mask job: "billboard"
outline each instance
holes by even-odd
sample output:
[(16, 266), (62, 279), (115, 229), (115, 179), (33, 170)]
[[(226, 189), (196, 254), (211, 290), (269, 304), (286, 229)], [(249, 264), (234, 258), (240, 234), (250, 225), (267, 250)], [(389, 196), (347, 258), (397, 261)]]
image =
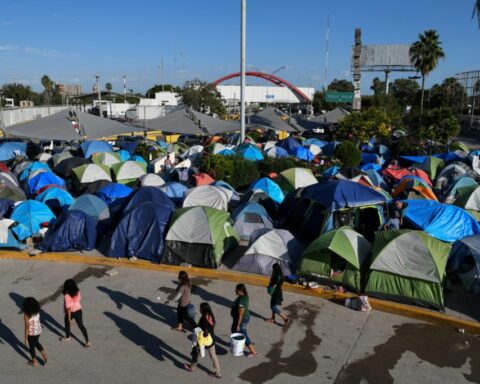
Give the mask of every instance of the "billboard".
[(409, 53), (410, 45), (404, 44), (398, 44), (394, 45), (362, 45), (360, 59), (360, 65), (362, 70), (371, 68), (386, 67), (407, 67), (409, 68), (413, 67), (411, 62)]

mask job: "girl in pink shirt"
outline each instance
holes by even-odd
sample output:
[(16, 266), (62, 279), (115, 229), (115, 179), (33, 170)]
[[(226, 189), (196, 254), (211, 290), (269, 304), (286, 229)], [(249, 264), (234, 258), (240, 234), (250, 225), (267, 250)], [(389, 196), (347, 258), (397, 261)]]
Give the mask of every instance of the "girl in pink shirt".
[(87, 348), (91, 346), (91, 342), (89, 340), (87, 331), (83, 323), (82, 317), (81, 300), (81, 295), (79, 289), (77, 285), (73, 279), (69, 279), (64, 282), (64, 288), (63, 292), (64, 296), (65, 327), (66, 336), (62, 339), (65, 341), (70, 341), (70, 327), (73, 319), (75, 320), (85, 339), (85, 347)]

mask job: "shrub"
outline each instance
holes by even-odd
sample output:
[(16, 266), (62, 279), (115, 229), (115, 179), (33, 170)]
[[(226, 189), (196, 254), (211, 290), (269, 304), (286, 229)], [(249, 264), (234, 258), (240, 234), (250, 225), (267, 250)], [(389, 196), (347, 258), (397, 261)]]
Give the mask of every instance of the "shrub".
[(361, 161), (361, 151), (353, 142), (349, 141), (343, 141), (335, 150), (335, 157), (339, 159), (344, 167), (358, 167)]
[(160, 149), (159, 147), (154, 144), (145, 142), (143, 142), (138, 144), (136, 148), (134, 153), (135, 155), (139, 155), (145, 159), (148, 162), (154, 159), (155, 159), (165, 153), (165, 152)]
[(299, 160), (293, 157), (277, 158), (273, 158), (267, 157), (258, 164), (258, 165), (261, 176), (266, 176), (273, 172), (278, 174), (283, 171), (295, 167), (301, 167), (306, 168), (313, 169), (311, 163)]
[(216, 180), (222, 180), (227, 182), (235, 188), (240, 188), (248, 186), (252, 182), (260, 177), (257, 163), (246, 160), (240, 156), (205, 155), (200, 165), (200, 170), (209, 174)]

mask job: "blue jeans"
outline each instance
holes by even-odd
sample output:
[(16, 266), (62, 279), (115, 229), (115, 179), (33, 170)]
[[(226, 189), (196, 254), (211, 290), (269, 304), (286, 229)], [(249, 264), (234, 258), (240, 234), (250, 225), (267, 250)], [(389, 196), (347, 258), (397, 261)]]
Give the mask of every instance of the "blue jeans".
[[(245, 337), (246, 338), (245, 345), (248, 346), (252, 343), (251, 342), (247, 333), (247, 326), (249, 322), (250, 318), (249, 317), (245, 318), (245, 316), (242, 320), (242, 321), (240, 324), (240, 328), (239, 333), (243, 334)], [(231, 331), (232, 333), (236, 333), (237, 332), (236, 327), (237, 327), (237, 323), (234, 319), (233, 325), (232, 323)]]

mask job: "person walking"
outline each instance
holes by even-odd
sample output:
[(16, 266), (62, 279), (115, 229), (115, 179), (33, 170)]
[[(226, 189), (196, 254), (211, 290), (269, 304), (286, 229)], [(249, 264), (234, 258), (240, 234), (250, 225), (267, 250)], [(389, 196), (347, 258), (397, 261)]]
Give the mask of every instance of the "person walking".
[(66, 341), (70, 341), (70, 333), (72, 320), (75, 320), (85, 339), (84, 347), (87, 348), (91, 346), (88, 335), (87, 331), (83, 323), (83, 316), (81, 304), (81, 294), (79, 289), (77, 285), (73, 279), (67, 279), (64, 283), (63, 296), (64, 294), (64, 311), (65, 315), (64, 319), (65, 323), (65, 330), (66, 336), (61, 340)]
[(284, 322), (284, 328), (289, 324), (289, 318), (283, 314), (280, 308), (283, 301), (283, 294), (282, 287), (284, 279), (283, 272), (279, 263), (274, 263), (272, 269), (272, 273), (271, 278), (269, 284), (267, 288), (267, 292), (271, 295), (270, 301), (270, 305), (272, 312), (271, 318), (265, 319), (266, 322), (274, 324), (275, 322), (275, 315), (280, 316)]
[(29, 348), (31, 359), (28, 363), (34, 367), (38, 367), (38, 364), (35, 351), (37, 349), (39, 350), (43, 358), (44, 364), (47, 364), (48, 360), (46, 353), (43, 347), (39, 342), (39, 338), (42, 330), (40, 320), (40, 306), (37, 300), (31, 296), (24, 299), (22, 307), (24, 315), (25, 335), (24, 342)]
[(177, 314), (177, 318), (178, 318), (176, 327), (172, 327), (172, 329), (181, 332), (185, 332), (183, 325), (184, 321), (188, 322), (191, 326), (193, 330), (196, 326), (195, 322), (190, 315), (188, 310), (190, 305), (191, 287), (191, 283), (188, 275), (186, 271), (180, 271), (178, 277), (179, 284), (176, 289), (177, 293), (173, 301), (178, 301)]
[(242, 333), (245, 337), (245, 344), (249, 350), (248, 357), (256, 357), (258, 354), (255, 348), (248, 335), (247, 330), (247, 326), (249, 322), (250, 318), (249, 309), (249, 299), (248, 294), (246, 288), (244, 284), (238, 284), (235, 289), (235, 291), (237, 298), (234, 302), (231, 311), (231, 316), (233, 320), (231, 328), (231, 333)]
[[(200, 306), (201, 317), (197, 326), (202, 330), (199, 332), (203, 333), (203, 339), (207, 340), (210, 336), (211, 341), (211, 345), (205, 345), (205, 348), (208, 352), (213, 364), (214, 372), (210, 372), (209, 375), (213, 377), (220, 378), (222, 377), (219, 362), (216, 354), (215, 345), (215, 337), (214, 328), (216, 324), (215, 316), (214, 315), (209, 304), (203, 301)], [(185, 363), (184, 368), (192, 373), (198, 364), (198, 351), (199, 347), (198, 345), (199, 341), (197, 338), (197, 345), (193, 347), (192, 354), (192, 360), (191, 364)]]

